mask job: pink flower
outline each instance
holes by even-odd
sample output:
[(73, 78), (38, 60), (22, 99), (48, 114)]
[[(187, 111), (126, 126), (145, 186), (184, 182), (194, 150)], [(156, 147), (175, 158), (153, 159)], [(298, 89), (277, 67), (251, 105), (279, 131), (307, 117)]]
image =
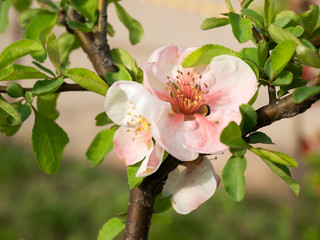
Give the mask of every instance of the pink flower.
[(182, 214), (186, 214), (194, 210), (199, 206), (210, 198), (214, 193), (219, 182), (219, 177), (215, 173), (211, 163), (208, 159), (203, 158), (194, 162), (186, 163), (186, 166), (180, 166), (173, 171), (169, 173), (166, 183), (162, 192), (162, 197), (171, 196), (171, 201), (172, 205), (176, 212)]
[(232, 121), (240, 123), (241, 119), (241, 115), (239, 111), (239, 106), (249, 101), (257, 90), (257, 80), (255, 74), (247, 64), (239, 58), (233, 56), (225, 55), (218, 56), (213, 58), (208, 66), (192, 68), (183, 68), (181, 65), (186, 56), (196, 49), (190, 48), (183, 51), (172, 45), (168, 45), (157, 50), (152, 54), (145, 69), (144, 80), (145, 86), (158, 98), (162, 100), (163, 110), (162, 114), (157, 122), (152, 126), (155, 139), (173, 156), (183, 161), (192, 161), (198, 157), (198, 153), (209, 154), (215, 154), (226, 150), (227, 146), (220, 142), (220, 135), (223, 129)]
[(164, 151), (162, 147), (158, 144), (154, 144), (152, 140), (151, 124), (156, 118), (157, 114), (162, 112), (163, 105), (157, 104), (159, 100), (152, 96), (150, 92), (142, 85), (135, 82), (123, 81), (118, 81), (111, 86), (107, 93), (105, 103), (105, 110), (107, 114), (113, 122), (121, 126), (116, 132), (113, 140), (114, 144), (114, 148), (118, 157), (127, 165), (132, 165), (142, 160), (143, 161), (137, 173), (136, 177), (143, 177), (151, 174), (157, 170), (161, 163)]

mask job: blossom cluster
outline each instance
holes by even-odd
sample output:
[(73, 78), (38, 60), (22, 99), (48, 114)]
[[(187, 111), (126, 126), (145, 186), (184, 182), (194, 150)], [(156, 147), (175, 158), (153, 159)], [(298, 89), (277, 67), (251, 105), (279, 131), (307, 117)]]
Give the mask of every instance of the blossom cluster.
[(114, 136), (114, 148), (119, 158), (127, 165), (132, 165), (142, 160), (142, 162), (136, 176), (141, 177), (147, 176), (157, 171), (163, 159), (164, 151), (185, 163), (170, 173), (162, 192), (162, 196), (170, 196), (173, 207), (178, 213), (186, 214), (195, 209), (213, 195), (220, 179), (216, 174), (210, 160), (198, 156), (202, 154), (209, 155), (221, 153), (228, 147), (220, 142), (220, 135), (223, 129), (232, 121), (239, 124), (241, 120), (239, 106), (249, 101), (257, 90), (257, 80), (255, 74), (245, 62), (236, 56), (222, 55), (213, 58), (208, 65), (191, 68), (183, 68), (182, 63), (187, 56), (197, 48), (189, 48), (184, 51), (173, 45), (168, 45), (153, 52), (144, 70), (144, 84), (128, 81), (118, 81), (112, 85), (106, 95), (105, 110), (109, 117), (120, 126)]

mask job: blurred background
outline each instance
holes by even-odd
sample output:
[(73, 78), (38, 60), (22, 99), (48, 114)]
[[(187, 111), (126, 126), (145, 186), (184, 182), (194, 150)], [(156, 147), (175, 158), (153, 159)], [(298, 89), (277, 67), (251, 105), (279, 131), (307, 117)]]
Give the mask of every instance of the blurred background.
[[(32, 154), (31, 137), (33, 118), (27, 120), (17, 134), (11, 137), (0, 136), (0, 240), (45, 239), (49, 240), (64, 239), (96, 239), (99, 230), (106, 221), (119, 213), (126, 211), (129, 194), (125, 168), (112, 151), (100, 166), (91, 169), (89, 162), (85, 159), (85, 152), (96, 134), (104, 128), (95, 126), (94, 116), (103, 111), (104, 97), (91, 93), (61, 93), (58, 102), (58, 108), (60, 115), (57, 122), (68, 134), (70, 141), (66, 148), (61, 168), (57, 174), (49, 176), (41, 172)], [(271, 172), (260, 159), (252, 155), (247, 154), (246, 187), (246, 198), (240, 203), (232, 202), (224, 192), (222, 185), (213, 197), (196, 211), (186, 216), (178, 215), (172, 211), (161, 217), (155, 217), (150, 232), (150, 239), (314, 239), (320, 239), (320, 140), (319, 103), (315, 105), (301, 116), (277, 122), (261, 130), (271, 137), (275, 145), (267, 147), (287, 154), (296, 158), (299, 163), (299, 169), (293, 171), (293, 177), (301, 183), (301, 194), (297, 199), (283, 181)], [(240, 44), (234, 39), (230, 26), (204, 31), (199, 28), (205, 17), (216, 17), (227, 11), (224, 0), (124, 0), (120, 4), (144, 26), (145, 35), (141, 43), (135, 46), (130, 45), (127, 31), (119, 21), (111, 4), (108, 10), (108, 19), (116, 31), (115, 37), (109, 38), (110, 48), (124, 48), (135, 58), (140, 66), (144, 66), (150, 54), (156, 49), (169, 43), (175, 44), (182, 48), (197, 47), (210, 43), (220, 44), (237, 51), (245, 47), (252, 47), (252, 43)], [(15, 40), (23, 39), (23, 31), (17, 23), (18, 14), (13, 7), (10, 11), (10, 26), (1, 36), (0, 51)], [(289, 8), (299, 12), (306, 10), (308, 1), (298, 1), (276, 0), (275, 4), (277, 9)], [(79, 49), (70, 54), (71, 67), (84, 67), (93, 69), (85, 54)], [(226, 153), (213, 163), (219, 176), (229, 155)], [(258, 108), (267, 104), (266, 89), (260, 89), (259, 98), (253, 107)], [(252, 6), (255, 10), (262, 12), (262, 1), (255, 0)], [(233, 5), (236, 11), (240, 9), (238, 0), (233, 0)], [(310, 78), (317, 73), (312, 69), (308, 69), (307, 73)], [(57, 36), (64, 31), (57, 26), (54, 30)], [(27, 57), (20, 62), (28, 65), (31, 59)], [(24, 81), (24, 87), (32, 86), (29, 81)], [(46, 67), (52, 68), (49, 62)]]

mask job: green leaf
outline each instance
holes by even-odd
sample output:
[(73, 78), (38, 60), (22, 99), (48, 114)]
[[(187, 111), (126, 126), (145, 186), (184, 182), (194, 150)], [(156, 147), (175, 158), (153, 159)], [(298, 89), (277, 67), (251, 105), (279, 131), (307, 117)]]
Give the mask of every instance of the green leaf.
[(100, 164), (104, 159), (107, 154), (113, 149), (113, 138), (115, 131), (115, 130), (110, 129), (107, 129), (100, 131), (96, 136), (89, 147), (86, 153), (86, 156), (88, 160), (92, 163), (92, 166), (96, 166)]
[(241, 12), (248, 18), (253, 22), (260, 28), (263, 28), (264, 24), (264, 20), (262, 16), (257, 12), (251, 9), (244, 8), (246, 9), (242, 9)]
[(247, 162), (245, 157), (238, 157), (232, 156), (227, 162), (224, 167), (222, 173), (222, 181), (225, 187), (226, 191), (233, 201), (240, 201), (244, 198), (245, 192), (245, 181), (244, 172), (246, 169)]
[(41, 44), (38, 43), (32, 40), (26, 39), (22, 40), (20, 40), (11, 44), (3, 50), (0, 56), (0, 69), (3, 68), (18, 59), (28, 54), (41, 50), (42, 48)]
[(242, 9), (250, 7), (248, 6), (255, 0), (244, 0), (242, 4)]
[(292, 84), (290, 84), (286, 86), (281, 86), (279, 91), (278, 92), (278, 97), (281, 97), (287, 93), (288, 93), (289, 90), (292, 89), (298, 88), (304, 86), (307, 82), (307, 81), (301, 78), (294, 78), (291, 83)]
[(303, 66), (301, 64), (297, 63), (289, 62), (284, 70), (290, 71), (293, 75), (295, 77), (301, 77), (303, 73)]
[(305, 30), (310, 36), (317, 24), (319, 16), (319, 7), (316, 5), (310, 5), (309, 8), (311, 8), (307, 11), (300, 14), (300, 17), (302, 21)]
[(59, 113), (56, 108), (57, 102), (58, 96), (59, 98), (59, 93), (50, 93), (52, 94), (48, 94), (40, 96), (37, 97), (37, 108), (39, 113), (43, 116), (52, 120), (58, 119)]
[(311, 87), (301, 87), (296, 89), (293, 93), (292, 98), (295, 103), (300, 103), (309, 98), (320, 93), (320, 86), (315, 86)]
[(115, 238), (115, 237), (125, 229), (125, 225), (119, 218), (115, 217), (113, 218), (112, 218), (104, 224), (102, 228), (100, 230), (99, 229), (98, 240), (111, 240)]
[(131, 17), (125, 10), (122, 6), (120, 6), (118, 2), (114, 1), (113, 3), (114, 3), (116, 10), (117, 15), (119, 19), (125, 26), (128, 29), (129, 33), (129, 38), (132, 45), (136, 44), (141, 41), (142, 37), (143, 37), (144, 33), (143, 29), (140, 23), (136, 20)]
[(35, 79), (50, 78), (36, 69), (32, 67), (28, 66), (18, 65), (19, 64), (14, 64), (8, 66), (3, 69), (0, 70), (0, 81), (20, 80), (21, 79)]
[(51, 31), (55, 24), (57, 19), (57, 15), (55, 14), (42, 14), (44, 15), (39, 15), (34, 18), (27, 26), (25, 32), (25, 38), (27, 39), (31, 39), (37, 42), (42, 44), (43, 48), (41, 51), (38, 51), (31, 54), (34, 59), (40, 62), (43, 62), (46, 58), (46, 51), (44, 48), (46, 42), (46, 38)]
[(268, 137), (265, 133), (261, 132), (255, 132), (249, 135), (249, 143), (252, 144), (260, 143), (269, 144), (274, 144), (269, 136)]
[(244, 48), (238, 53), (240, 53), (242, 57), (241, 58), (245, 60), (249, 60), (250, 61), (256, 65), (258, 65), (258, 49), (256, 48)]
[(83, 68), (73, 68), (66, 71), (66, 76), (68, 77), (81, 86), (91, 91), (99, 94), (105, 96), (107, 91), (108, 91), (108, 85), (97, 75), (93, 72), (87, 69)]
[(107, 34), (112, 37), (116, 34), (115, 33), (114, 29), (111, 24), (107, 23)]
[(171, 196), (165, 197), (163, 198), (158, 195), (155, 200), (154, 206), (153, 208), (153, 212), (156, 213), (162, 213), (171, 209), (172, 209), (171, 198)]
[(243, 135), (243, 136), (251, 130), (257, 123), (257, 115), (255, 111), (250, 104), (243, 104), (239, 107), (242, 118), (240, 125), (241, 131)]
[(57, 79), (47, 80), (40, 80), (35, 83), (31, 91), (34, 96), (44, 95), (46, 94), (55, 92), (63, 83), (64, 82), (62, 78), (55, 78)]
[(224, 26), (229, 24), (230, 23), (228, 18), (221, 18), (211, 17), (206, 19), (202, 22), (201, 27), (202, 30), (206, 30), (210, 29)]
[(320, 68), (320, 57), (318, 51), (314, 50), (316, 49), (313, 50), (301, 44), (302, 45), (298, 45), (297, 50), (296, 48), (297, 55), (299, 62), (300, 62), (305, 65), (311, 66), (316, 68)]
[(110, 85), (111, 85), (117, 81), (123, 80), (128, 81), (132, 81), (132, 78), (129, 72), (123, 65), (114, 63), (118, 67), (118, 72), (113, 73), (111, 72), (106, 72), (105, 74), (105, 78)]
[(8, 18), (8, 14), (10, 6), (10, 0), (3, 0), (1, 1), (0, 2), (0, 33), (3, 33), (6, 29), (8, 26), (9, 22)]
[(57, 172), (60, 167), (62, 155), (64, 148), (69, 141), (67, 134), (63, 130), (62, 128), (57, 125), (54, 121), (43, 116), (37, 111), (33, 108), (35, 115), (35, 121), (34, 126), (32, 130), (32, 144), (34, 153), (39, 166), (42, 171), (48, 174), (53, 174)]
[(24, 10), (28, 9), (31, 4), (32, 0), (11, 0), (12, 3), (15, 8), (20, 12), (24, 11)]
[(145, 177), (136, 177), (136, 174), (139, 169), (142, 162), (142, 161), (139, 162), (133, 165), (128, 166), (127, 169), (127, 174), (129, 186), (130, 190), (131, 190), (136, 187), (140, 185), (142, 182), (144, 178)]
[(291, 157), (282, 153), (266, 149), (260, 148), (249, 148), (249, 150), (259, 156), (261, 159), (270, 161), (283, 165), (287, 166), (296, 167), (298, 166), (296, 161)]
[(60, 57), (58, 44), (55, 36), (53, 33), (48, 37), (47, 42), (47, 48), (49, 57), (58, 74), (59, 76), (61, 72), (61, 70)]
[(293, 20), (296, 15), (294, 11), (290, 10), (285, 10), (278, 13), (275, 18), (274, 24), (280, 27), (284, 27)]
[(19, 125), (19, 127), (22, 123), (24, 121), (29, 117), (31, 113), (31, 109), (29, 105), (27, 103), (25, 104), (21, 104), (21, 101), (17, 102), (12, 104), (12, 105), (17, 111), (20, 117), (20, 119), (19, 121), (13, 118), (12, 116), (8, 115), (6, 119), (8, 123), (12, 126), (16, 126)]
[(54, 77), (56, 77), (56, 75), (49, 69), (45, 67), (41, 64), (35, 61), (32, 61), (33, 64), (40, 69), (45, 72), (49, 74)]
[[(7, 120), (10, 115), (8, 115), (8, 113), (0, 108), (0, 132), (6, 136), (11, 136), (13, 135), (20, 129), (21, 125), (21, 124), (12, 126)], [(0, 94), (0, 101), (4, 100), (4, 99)]]
[(230, 12), (234, 12), (234, 10), (230, 1), (231, 0), (225, 0), (226, 5), (229, 11)]
[(277, 76), (274, 81), (271, 82), (271, 85), (276, 86), (285, 86), (289, 85), (292, 82), (293, 78), (293, 74), (291, 72), (287, 71), (284, 71), (277, 75)]
[(221, 142), (225, 144), (230, 147), (235, 148), (247, 148), (247, 143), (242, 139), (242, 135), (240, 127), (234, 122), (233, 121), (229, 123), (229, 124), (222, 132), (220, 138)]
[(304, 29), (299, 25), (298, 25), (294, 27), (289, 27), (284, 30), (286, 30), (293, 34), (295, 37), (299, 37), (304, 33)]
[(198, 66), (207, 65), (209, 64), (212, 58), (221, 55), (230, 55), (239, 57), (241, 55), (236, 52), (230, 49), (223, 46), (213, 44), (209, 44), (201, 47), (194, 51), (185, 58), (182, 64), (182, 66), (186, 68)]
[(278, 164), (275, 163), (266, 159), (263, 159), (264, 162), (269, 166), (272, 171), (285, 181), (285, 183), (289, 186), (296, 196), (298, 196), (300, 188), (299, 183), (293, 179), (291, 177), (289, 169), (285, 166)]
[(70, 53), (74, 50), (80, 47), (79, 41), (78, 41), (76, 36), (73, 34), (68, 33), (66, 32), (59, 36), (58, 40), (58, 44), (60, 55), (60, 62), (62, 63), (68, 61)]
[(96, 126), (105, 126), (105, 125), (113, 123), (113, 121), (109, 118), (105, 112), (102, 112), (95, 117), (96, 122)]
[(20, 84), (16, 83), (10, 83), (8, 87), (7, 86), (6, 90), (9, 96), (14, 98), (23, 97), (24, 95), (24, 90), (22, 86)]
[(260, 67), (263, 68), (267, 59), (269, 51), (268, 42), (267, 42), (264, 40), (260, 40), (258, 43), (258, 62)]
[(294, 41), (290, 40), (287, 40), (280, 42), (274, 49), (271, 54), (271, 57), (272, 75), (269, 76), (271, 79), (283, 70), (290, 60), (295, 52), (296, 44)]
[(271, 37), (275, 42), (280, 43), (281, 41), (288, 40), (293, 40), (297, 45), (302, 44), (300, 40), (290, 32), (276, 25), (272, 24), (268, 27), (268, 31)]
[(249, 19), (240, 17), (238, 14), (231, 12), (229, 12), (229, 19), (232, 27), (232, 31), (237, 40), (241, 43), (247, 42), (251, 38), (252, 34), (252, 24), (250, 20)]
[(4, 110), (6, 113), (13, 117), (13, 119), (20, 123), (21, 123), (21, 119), (20, 116), (15, 107), (14, 107), (10, 104), (4, 100), (0, 99), (0, 109)]
[(272, 0), (265, 0), (264, 10), (266, 23), (268, 27), (273, 21), (274, 11), (274, 1)]
[[(41, 8), (38, 9), (28, 9), (24, 11), (20, 14), (18, 18), (18, 22), (22, 28), (25, 28), (36, 16), (41, 15), (48, 14), (52, 14), (48, 10)], [(23, 1), (25, 0), (21, 0)]]
[(58, 6), (58, 5), (53, 2), (49, 0), (36, 0), (40, 3), (42, 3), (48, 6), (50, 10), (56, 12), (60, 10)]
[(229, 148), (230, 153), (235, 157), (242, 157), (246, 154), (247, 150), (246, 148)]
[(95, 22), (96, 13), (97, 7), (97, 1), (95, 0), (70, 0), (71, 5), (80, 13), (85, 17), (91, 22)]
[(92, 32), (94, 29), (93, 23), (91, 23), (87, 22), (83, 23), (76, 21), (68, 21), (67, 23), (70, 28), (73, 29), (78, 30), (84, 32)]
[(121, 64), (125, 66), (130, 73), (133, 80), (137, 82), (142, 83), (143, 79), (143, 72), (138, 66), (136, 62), (126, 50), (118, 48), (115, 48), (110, 51), (112, 57), (115, 63)]

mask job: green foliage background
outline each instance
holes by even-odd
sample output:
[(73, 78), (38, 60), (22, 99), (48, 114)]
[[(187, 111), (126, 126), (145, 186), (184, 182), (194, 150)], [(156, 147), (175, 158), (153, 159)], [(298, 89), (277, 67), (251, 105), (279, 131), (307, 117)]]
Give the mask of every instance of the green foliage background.
[[(47, 175), (40, 171), (30, 150), (21, 145), (17, 145), (7, 139), (1, 138), (0, 143), (0, 188), (1, 192), (0, 203), (0, 239), (7, 240), (27, 239), (38, 240), (81, 240), (96, 239), (99, 230), (105, 222), (117, 214), (126, 211), (129, 194), (126, 175), (101, 165), (94, 168), (89, 167), (90, 163), (83, 159), (63, 159), (61, 170), (54, 176)], [(271, 239), (275, 240), (294, 239), (306, 239), (315, 240), (320, 238), (320, 200), (313, 188), (314, 175), (310, 174), (308, 178), (308, 188), (303, 187), (299, 199), (289, 200), (271, 199), (247, 193), (246, 198), (240, 203), (233, 202), (226, 194), (222, 193), (224, 188), (220, 187), (213, 197), (196, 211), (190, 213), (187, 218), (172, 211), (167, 212), (160, 216), (154, 216), (154, 221), (151, 227), (149, 239), (172, 239), (176, 240), (213, 239), (247, 239)], [(320, 167), (318, 163), (313, 168), (315, 173), (320, 171)], [(313, 162), (320, 162), (318, 156)], [(170, 223), (165, 226), (161, 224)], [(122, 239), (119, 235), (117, 239)]]

